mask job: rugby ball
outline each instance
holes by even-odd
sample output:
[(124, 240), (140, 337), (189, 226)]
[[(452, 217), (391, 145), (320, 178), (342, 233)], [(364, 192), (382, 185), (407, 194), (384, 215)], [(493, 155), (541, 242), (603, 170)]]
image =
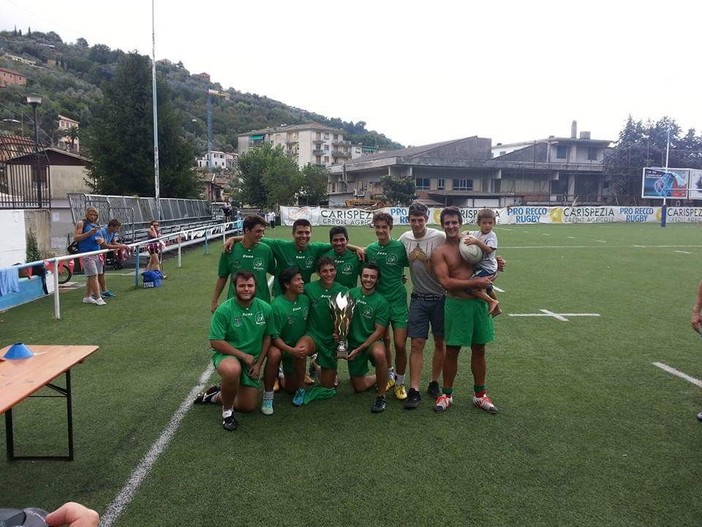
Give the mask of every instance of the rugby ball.
[(462, 238), (459, 245), (459, 250), (462, 257), (465, 261), (471, 264), (475, 264), (479, 262), (483, 257), (483, 253), (479, 246), (475, 244), (468, 245), (464, 243), (464, 238)]

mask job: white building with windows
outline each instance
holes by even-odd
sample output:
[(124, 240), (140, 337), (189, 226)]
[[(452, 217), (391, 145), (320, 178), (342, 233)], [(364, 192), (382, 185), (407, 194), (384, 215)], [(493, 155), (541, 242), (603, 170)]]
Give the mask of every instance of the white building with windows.
[(203, 157), (196, 158), (197, 168), (207, 170), (210, 166), (211, 161), (211, 168), (224, 170), (233, 169), (236, 167), (236, 155), (231, 153), (227, 153), (220, 151), (211, 151)]
[[(343, 130), (337, 129), (314, 123), (301, 125), (282, 125), (278, 127), (252, 131), (238, 136), (238, 153), (242, 154), (250, 149), (268, 142), (276, 146), (281, 145), (285, 152), (295, 158), (300, 168), (309, 164), (329, 167), (340, 164), (352, 158), (352, 146), (350, 141), (345, 140)], [(357, 156), (363, 155), (360, 149)]]

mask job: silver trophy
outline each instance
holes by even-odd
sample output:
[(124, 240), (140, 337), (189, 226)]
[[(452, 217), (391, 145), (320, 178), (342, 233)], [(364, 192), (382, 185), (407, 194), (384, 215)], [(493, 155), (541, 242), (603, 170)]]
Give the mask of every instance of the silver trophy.
[(355, 306), (355, 302), (350, 298), (348, 294), (344, 294), (338, 293), (337, 296), (329, 299), (330, 313), (333, 319), (334, 327), (334, 332), (338, 337), (337, 358), (344, 359), (348, 359), (348, 333)]

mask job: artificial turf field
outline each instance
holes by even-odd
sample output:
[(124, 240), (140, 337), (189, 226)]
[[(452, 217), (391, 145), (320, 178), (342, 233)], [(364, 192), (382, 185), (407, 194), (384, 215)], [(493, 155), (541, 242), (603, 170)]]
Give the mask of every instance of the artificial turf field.
[[(61, 294), (62, 320), (54, 321), (52, 297), (0, 313), (0, 346), (19, 341), (29, 344), (99, 344), (100, 350), (72, 372), (76, 461), (0, 462), (0, 506), (53, 508), (68, 500), (80, 501), (104, 514), (182, 406), (183, 421), (170, 429), (172, 438), (135, 487), (105, 515), (105, 524), (122, 527), (187, 525), (354, 526), (521, 526), (699, 526), (702, 522), (702, 424), (694, 417), (702, 408), (702, 389), (653, 365), (657, 361), (702, 380), (702, 340), (688, 325), (701, 272), (702, 230), (696, 225), (610, 224), (605, 225), (499, 226), (495, 229), (509, 269), (496, 280), (504, 313), (495, 320), (497, 338), (488, 348), (488, 392), (501, 412), (493, 417), (471, 406), (472, 381), (467, 350), (462, 352), (452, 408), (443, 415), (434, 414), (427, 390), (432, 342), (426, 348), (420, 409), (407, 412), (391, 394), (384, 414), (370, 414), (374, 393), (352, 394), (345, 365), (340, 366), (341, 385), (337, 397), (294, 409), (288, 395), (276, 394), (275, 414), (269, 418), (258, 413), (240, 416), (240, 428), (232, 434), (222, 430), (217, 406), (184, 406), (209, 364), (208, 344), (209, 310), (220, 244), (212, 244), (207, 256), (200, 247), (184, 254), (182, 269), (170, 258), (163, 267), (169, 278), (160, 289), (134, 289), (133, 276), (108, 272), (108, 286), (119, 295), (104, 307), (82, 305), (82, 289)], [(65, 447), (65, 420), (62, 400), (30, 399), (15, 408), (16, 454), (60, 453)], [(364, 246), (375, 238), (369, 227), (350, 228), (351, 242)], [(328, 228), (314, 227), (313, 240), (326, 241)], [(289, 237), (289, 228), (278, 228), (267, 234)], [(541, 310), (565, 316), (509, 316), (545, 313)]]

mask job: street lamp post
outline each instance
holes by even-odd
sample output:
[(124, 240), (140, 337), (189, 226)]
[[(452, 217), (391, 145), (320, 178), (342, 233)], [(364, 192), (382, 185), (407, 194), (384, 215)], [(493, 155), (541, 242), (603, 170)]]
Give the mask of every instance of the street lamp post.
[(38, 106), (40, 106), (42, 102), (42, 96), (35, 94), (29, 94), (26, 98), (26, 103), (33, 107), (34, 119), (35, 145), (35, 155), (34, 164), (35, 176), (37, 183), (37, 191), (38, 207), (42, 209), (42, 182), (39, 167), (39, 138), (38, 115)]

